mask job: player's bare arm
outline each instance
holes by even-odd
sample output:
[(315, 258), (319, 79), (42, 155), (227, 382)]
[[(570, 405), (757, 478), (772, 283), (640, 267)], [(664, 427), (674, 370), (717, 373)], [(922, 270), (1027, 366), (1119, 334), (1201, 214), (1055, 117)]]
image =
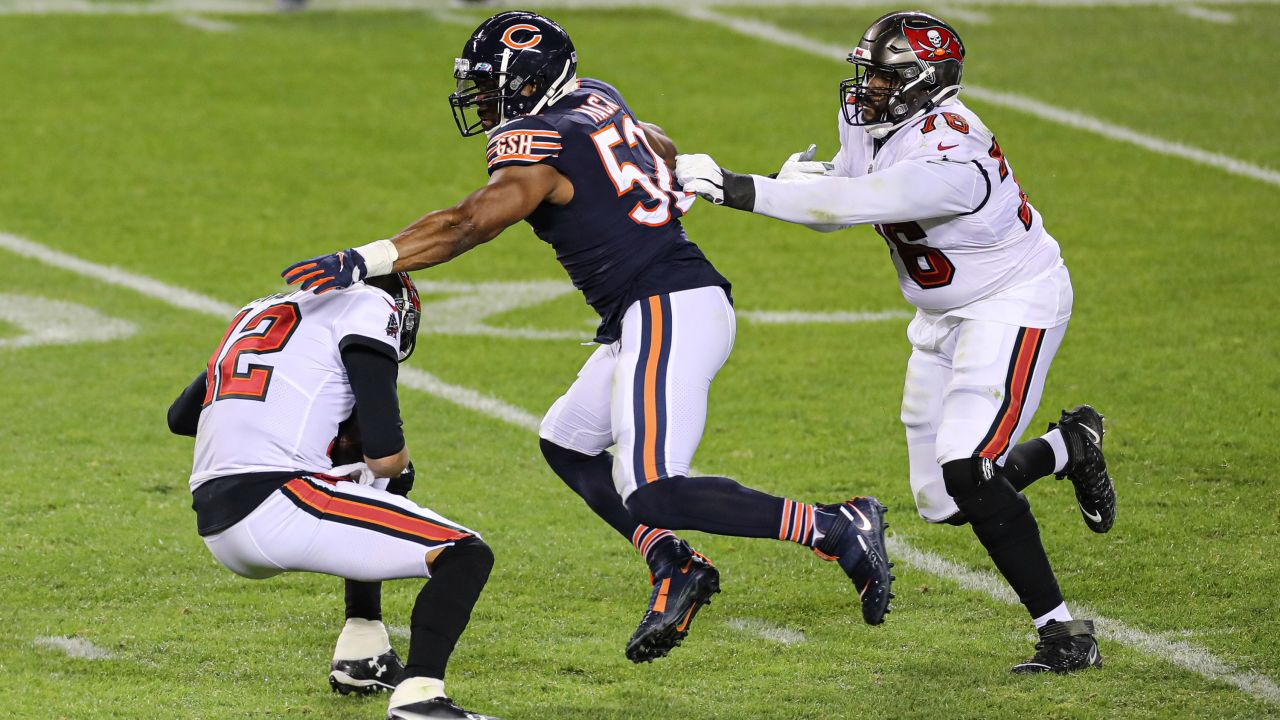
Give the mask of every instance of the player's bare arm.
[(506, 167), (494, 172), (489, 182), (452, 207), (428, 213), (390, 239), (377, 241), (360, 247), (295, 263), (281, 273), (290, 284), (301, 284), (302, 289), (324, 292), (349, 285), (366, 277), (426, 268), (444, 263), (494, 238), (508, 227), (524, 219), (544, 202), (560, 205), (566, 204), (573, 199), (573, 184), (553, 167), (540, 165)]
[(393, 271), (410, 271), (438, 265), (454, 258), (477, 246), (493, 239), (508, 227), (524, 219), (544, 202), (560, 205), (566, 204), (573, 198), (573, 185), (553, 167), (540, 165), (506, 167), (495, 172), (487, 185), (473, 192), (453, 207), (429, 213), (403, 230), (391, 239), (399, 255), (393, 265)]
[(650, 146), (664, 162), (669, 169), (674, 170), (678, 151), (673, 141), (667, 136), (662, 128), (655, 124), (639, 121), (638, 125), (643, 131)]

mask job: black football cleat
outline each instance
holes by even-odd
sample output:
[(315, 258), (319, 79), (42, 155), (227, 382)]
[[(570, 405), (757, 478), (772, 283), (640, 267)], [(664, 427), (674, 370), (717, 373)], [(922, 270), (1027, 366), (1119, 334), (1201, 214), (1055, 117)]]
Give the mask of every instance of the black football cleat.
[(888, 509), (873, 497), (855, 497), (843, 503), (828, 505), (817, 505), (818, 509), (835, 517), (822, 538), (813, 549), (821, 559), (837, 561), (852, 581), (861, 601), (863, 618), (868, 625), (879, 625), (890, 610), (889, 602), (893, 597), (890, 586), (895, 578), (891, 573), (884, 538), (885, 525), (883, 515)]
[(455, 704), (450, 698), (441, 696), (389, 709), (385, 720), (499, 720), (498, 718), (468, 711)]
[(1015, 673), (1035, 673), (1050, 672), (1062, 674), (1094, 667), (1102, 668), (1102, 659), (1095, 639), (1093, 622), (1089, 620), (1072, 620), (1064, 623), (1053, 620), (1038, 630), (1039, 638), (1034, 656), (1010, 669)]
[(1088, 528), (1097, 533), (1105, 533), (1110, 530), (1114, 522), (1116, 511), (1116, 497), (1113, 483), (1109, 475), (1102, 449), (1103, 438), (1105, 434), (1104, 417), (1088, 404), (1063, 412), (1059, 422), (1050, 426), (1059, 428), (1066, 443), (1068, 451), (1068, 463), (1063, 472), (1056, 474), (1059, 479), (1066, 477), (1072, 481), (1080, 510)]
[(329, 683), (332, 690), (343, 695), (352, 693), (367, 695), (394, 690), (399, 680), (404, 667), (395, 651), (392, 649), (378, 657), (353, 660), (336, 660), (332, 662)]
[(652, 576), (653, 588), (647, 611), (635, 632), (628, 642), (625, 651), (626, 657), (635, 663), (648, 662), (665, 656), (686, 638), (691, 623), (700, 608), (711, 603), (711, 596), (720, 591), (718, 570), (706, 557), (692, 550), (686, 542), (680, 541), (680, 559), (657, 570)]

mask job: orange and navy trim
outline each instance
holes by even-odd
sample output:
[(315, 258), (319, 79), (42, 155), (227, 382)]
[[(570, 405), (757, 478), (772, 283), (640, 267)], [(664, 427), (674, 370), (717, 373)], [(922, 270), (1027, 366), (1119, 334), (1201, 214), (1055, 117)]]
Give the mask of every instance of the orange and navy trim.
[(1004, 389), (1004, 400), (991, 427), (979, 444), (975, 456), (995, 460), (1002, 456), (1008, 449), (1020, 420), (1035, 372), (1039, 354), (1043, 345), (1045, 330), (1036, 328), (1021, 328), (1015, 340)]
[(431, 547), (454, 542), (473, 535), (461, 527), (422, 517), (394, 504), (370, 498), (341, 494), (324, 484), (334, 482), (323, 476), (306, 476), (290, 480), (282, 488), (283, 494), (303, 511), (322, 520), (363, 528)]
[(562, 147), (560, 134), (553, 130), (539, 130), (515, 129), (495, 135), (489, 142), (487, 148), (487, 161), (489, 172), (513, 164), (532, 164), (560, 154)]
[(813, 505), (798, 502), (784, 498), (781, 519), (778, 536), (779, 540), (795, 542), (807, 546), (812, 546), (815, 526), (815, 510)]
[(665, 538), (675, 538), (676, 536), (669, 530), (654, 528), (642, 524), (637, 526), (631, 537), (631, 542), (647, 562), (649, 558), (649, 552), (659, 541)]
[(641, 318), (640, 352), (633, 383), (633, 407), (635, 434), (632, 462), (637, 487), (667, 476), (665, 450), (668, 426), (667, 407), (667, 374), (672, 338), (672, 314), (669, 294), (653, 296), (640, 300)]

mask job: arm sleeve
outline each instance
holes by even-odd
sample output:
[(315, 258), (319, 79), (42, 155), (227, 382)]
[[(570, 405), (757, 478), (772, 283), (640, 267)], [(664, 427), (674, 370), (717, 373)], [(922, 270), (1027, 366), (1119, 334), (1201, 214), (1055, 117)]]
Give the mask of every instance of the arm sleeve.
[(756, 196), (753, 212), (786, 221), (811, 226), (844, 226), (863, 224), (902, 222), (973, 213), (982, 207), (990, 193), (990, 181), (985, 170), (976, 162), (956, 162), (941, 160), (922, 160), (902, 163), (882, 171), (855, 178), (823, 177), (788, 183), (753, 175)]
[(355, 399), (357, 416), (364, 456), (379, 458), (396, 454), (405, 446), (396, 388), (398, 369), (398, 363), (385, 353), (366, 344), (352, 343), (342, 349), (341, 355)]
[(197, 431), (199, 418), (207, 388), (206, 372), (202, 371), (190, 385), (183, 390), (168, 410), (168, 427), (173, 434), (195, 437)]

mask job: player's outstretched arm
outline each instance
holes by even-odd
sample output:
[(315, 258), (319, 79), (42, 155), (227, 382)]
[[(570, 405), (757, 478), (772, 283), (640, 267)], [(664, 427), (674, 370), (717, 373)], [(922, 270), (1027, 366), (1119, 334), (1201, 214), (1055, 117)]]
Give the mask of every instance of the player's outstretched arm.
[(652, 150), (660, 156), (668, 168), (674, 170), (678, 150), (673, 141), (666, 135), (664, 130), (656, 124), (641, 121), (637, 123), (644, 133)]
[(708, 155), (680, 155), (677, 159), (676, 177), (685, 189), (713, 202), (798, 224), (849, 225), (908, 221), (962, 214), (981, 206), (990, 191), (990, 180), (975, 164), (937, 160), (924, 160), (901, 163), (883, 171), (856, 178), (819, 176), (802, 182), (778, 180), (752, 175), (740, 175), (723, 169)]
[(281, 273), (288, 283), (321, 293), (348, 286), (367, 277), (426, 268), (443, 263), (495, 237), (508, 227), (527, 217), (544, 201), (562, 205), (572, 199), (572, 184), (553, 167), (540, 165), (506, 167), (494, 172), (488, 184), (470, 194), (455, 206), (427, 214), (390, 239), (377, 241), (360, 247), (295, 263)]

